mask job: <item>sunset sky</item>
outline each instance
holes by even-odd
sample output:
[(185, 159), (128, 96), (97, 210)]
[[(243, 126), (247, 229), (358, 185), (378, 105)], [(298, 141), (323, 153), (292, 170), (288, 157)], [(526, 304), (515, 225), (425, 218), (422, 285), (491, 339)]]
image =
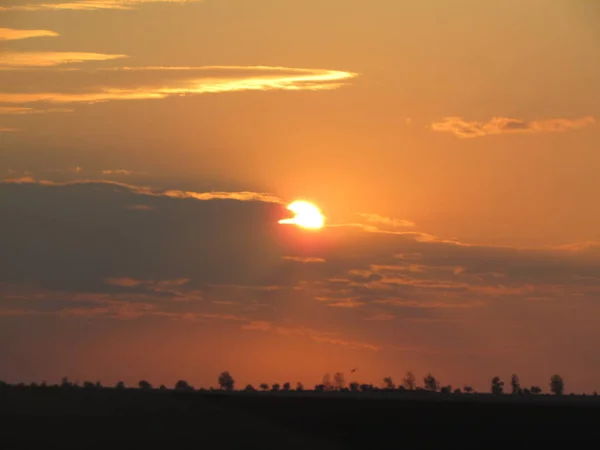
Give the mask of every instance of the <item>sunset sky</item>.
[[(229, 369), (239, 385), (299, 381), (313, 387), (325, 373), (345, 372), (347, 381), (378, 383), (387, 375), (398, 381), (411, 369), (420, 381), (429, 370), (444, 384), (488, 390), (491, 377), (519, 374), (523, 385), (548, 388), (550, 374), (562, 374), (568, 392), (600, 388), (600, 1), (587, 0), (0, 0), (0, 381), (57, 382), (62, 378), (134, 384), (140, 379), (171, 385), (181, 378), (198, 387), (216, 385), (219, 372)], [(313, 230), (278, 221), (291, 217), (286, 205), (299, 198), (316, 204), (326, 216), (325, 228)]]

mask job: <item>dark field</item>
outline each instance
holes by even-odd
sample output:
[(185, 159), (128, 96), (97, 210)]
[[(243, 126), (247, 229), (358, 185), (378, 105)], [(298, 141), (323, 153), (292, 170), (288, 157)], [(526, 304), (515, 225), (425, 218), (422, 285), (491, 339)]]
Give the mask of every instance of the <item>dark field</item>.
[(600, 397), (501, 396), (481, 395), (448, 395), (429, 393), (276, 393), (144, 391), (137, 389), (108, 389), (11, 388), (0, 391), (0, 448), (67, 449), (157, 448), (182, 449), (367, 449), (390, 448), (417, 449), (475, 448), (485, 450), (491, 448), (540, 448), (551, 445), (568, 446), (573, 449), (598, 447), (600, 435)]

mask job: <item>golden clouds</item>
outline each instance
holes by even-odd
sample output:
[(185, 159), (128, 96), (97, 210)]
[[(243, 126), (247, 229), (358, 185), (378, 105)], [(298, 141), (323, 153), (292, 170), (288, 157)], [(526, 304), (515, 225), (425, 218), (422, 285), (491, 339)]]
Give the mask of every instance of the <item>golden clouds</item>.
[(557, 118), (542, 120), (527, 121), (520, 119), (501, 117), (495, 117), (487, 122), (472, 121), (468, 121), (460, 117), (448, 117), (438, 122), (432, 123), (431, 127), (433, 131), (444, 132), (449, 132), (460, 138), (469, 138), (480, 137), (489, 135), (510, 134), (531, 134), (564, 132), (572, 130), (581, 129), (593, 125), (596, 121), (594, 117), (586, 116), (575, 119)]
[(104, 61), (127, 57), (125, 55), (77, 52), (3, 52), (0, 56), (0, 68), (5, 67), (49, 67), (64, 64), (85, 62), (88, 61)]
[(25, 30), (5, 28), (0, 28), (0, 41), (5, 40), (17, 40), (30, 38), (37, 37), (52, 37), (59, 36), (59, 34), (53, 31), (47, 30)]
[[(155, 84), (149, 81), (146, 85), (130, 87), (131, 80), (122, 81), (130, 85), (99, 88), (82, 86), (79, 91), (64, 92), (56, 91), (34, 92), (0, 92), (0, 102), (12, 104), (23, 104), (37, 102), (60, 103), (93, 103), (117, 100), (159, 99), (171, 96), (193, 95), (229, 92), (283, 90), (292, 91), (307, 90), (311, 91), (341, 88), (346, 81), (358, 75), (354, 73), (334, 70), (254, 66), (209, 66), (207, 67), (146, 67), (134, 68), (129, 67), (108, 69), (112, 71), (132, 72), (137, 71), (149, 71), (157, 74)], [(59, 54), (41, 53), (37, 54), (9, 54), (0, 59), (0, 65), (29, 65), (48, 66), (62, 63), (88, 60), (104, 60), (124, 57), (124, 55), (110, 55), (69, 53)]]
[(60, 108), (56, 108), (40, 109), (28, 107), (2, 106), (0, 106), (0, 115), (20, 115), (37, 114), (41, 114), (59, 112), (72, 112), (72, 109)]
[(111, 10), (128, 10), (137, 9), (141, 4), (158, 3), (196, 3), (202, 0), (84, 0), (80, 1), (45, 3), (35, 3), (5, 6), (0, 6), (0, 11), (56, 11), (67, 10), (86, 11)]

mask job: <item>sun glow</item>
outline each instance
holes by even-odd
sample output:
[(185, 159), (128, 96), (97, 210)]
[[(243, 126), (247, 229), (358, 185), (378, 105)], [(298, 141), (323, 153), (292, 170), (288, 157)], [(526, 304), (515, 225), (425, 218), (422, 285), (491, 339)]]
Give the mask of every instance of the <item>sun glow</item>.
[(300, 227), (310, 229), (319, 229), (324, 226), (325, 218), (318, 207), (308, 202), (299, 200), (294, 202), (287, 206), (287, 209), (295, 214), (293, 218), (279, 220), (279, 223), (284, 224), (294, 224)]

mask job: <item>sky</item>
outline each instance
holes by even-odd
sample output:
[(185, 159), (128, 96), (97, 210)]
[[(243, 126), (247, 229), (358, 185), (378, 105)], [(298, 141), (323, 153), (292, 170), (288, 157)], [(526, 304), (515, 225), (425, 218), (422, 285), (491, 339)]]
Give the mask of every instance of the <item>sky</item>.
[[(387, 375), (399, 382), (409, 369), (421, 379), (430, 371), (444, 384), (489, 390), (491, 377), (518, 374), (524, 386), (538, 385), (547, 390), (551, 374), (562, 374), (568, 392), (600, 389), (600, 205), (600, 124), (600, 3), (593, 0), (161, 0), (0, 0), (0, 378), (10, 382), (57, 382), (62, 378), (132, 384), (142, 379), (168, 386), (183, 378), (195, 386), (216, 386), (219, 372), (230, 370), (238, 385), (300, 381), (311, 387), (326, 373), (344, 372), (347, 380), (380, 384)], [(311, 230), (278, 221), (291, 217), (286, 205), (299, 198), (316, 204), (327, 218), (323, 229)]]

